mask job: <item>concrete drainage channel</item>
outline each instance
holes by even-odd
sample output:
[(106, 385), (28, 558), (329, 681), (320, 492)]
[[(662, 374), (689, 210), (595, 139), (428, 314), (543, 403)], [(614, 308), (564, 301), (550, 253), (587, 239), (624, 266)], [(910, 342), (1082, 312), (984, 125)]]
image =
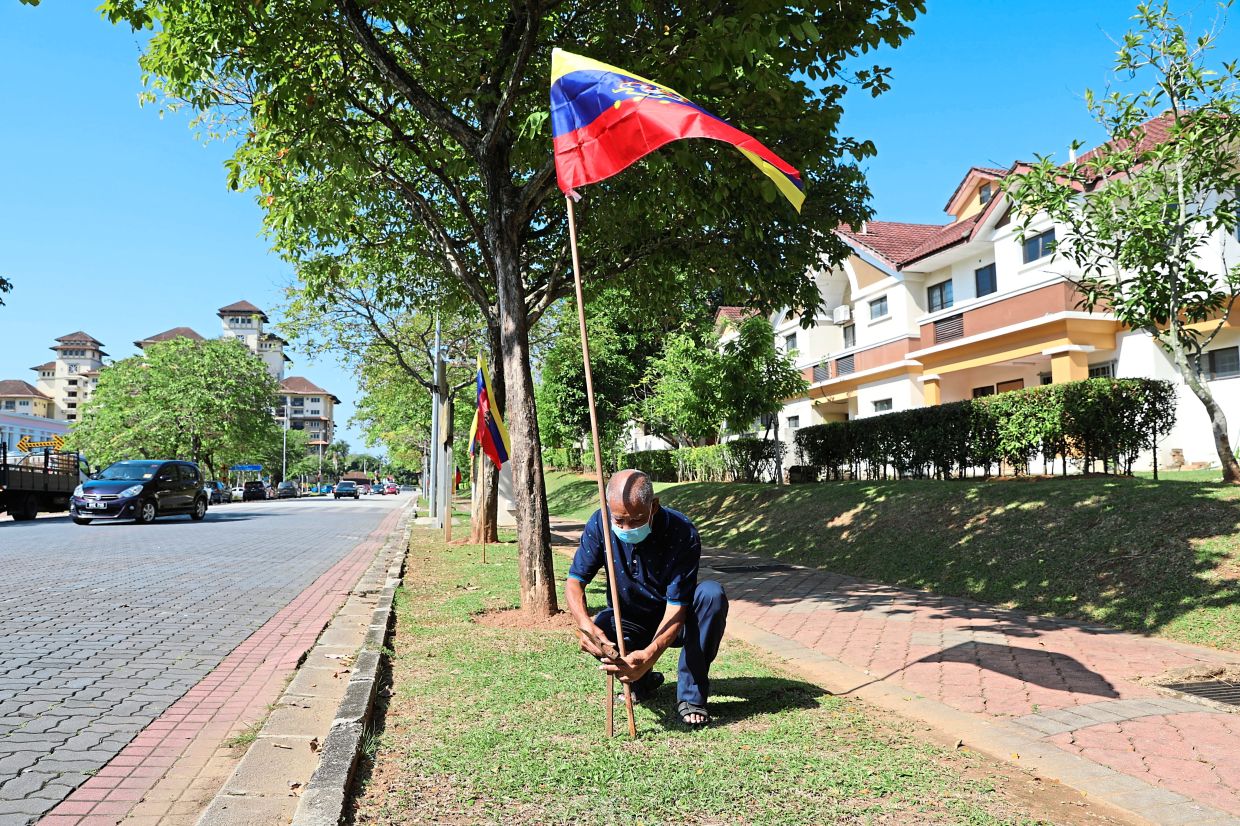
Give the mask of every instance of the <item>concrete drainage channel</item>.
[(197, 826), (260, 826), (292, 823), (296, 826), (335, 826), (343, 820), (347, 799), (380, 684), (383, 652), (394, 620), (393, 596), (401, 581), (414, 510), (407, 511), (349, 597), (308, 654), (240, 763), (199, 819)]

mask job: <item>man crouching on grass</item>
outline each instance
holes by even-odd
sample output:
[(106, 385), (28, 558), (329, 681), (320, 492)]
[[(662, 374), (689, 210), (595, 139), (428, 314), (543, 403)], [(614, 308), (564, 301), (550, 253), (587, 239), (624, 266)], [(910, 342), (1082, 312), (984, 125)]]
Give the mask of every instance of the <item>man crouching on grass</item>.
[(582, 650), (601, 660), (603, 669), (629, 684), (638, 703), (650, 699), (664, 681), (664, 675), (652, 669), (668, 646), (682, 647), (678, 672), (676, 713), (682, 722), (694, 727), (708, 724), (709, 668), (717, 654), (726, 622), (728, 603), (722, 586), (714, 581), (697, 582), (701, 548), (698, 533), (687, 516), (659, 505), (650, 477), (638, 470), (622, 470), (611, 477), (606, 489), (623, 631), (627, 657), (607, 657), (601, 634), (615, 644), (617, 639), (609, 587), (607, 607), (591, 620), (587, 610), (584, 588), (605, 565), (604, 520), (601, 510), (595, 512), (586, 525), (565, 585), (568, 608), (580, 632)]

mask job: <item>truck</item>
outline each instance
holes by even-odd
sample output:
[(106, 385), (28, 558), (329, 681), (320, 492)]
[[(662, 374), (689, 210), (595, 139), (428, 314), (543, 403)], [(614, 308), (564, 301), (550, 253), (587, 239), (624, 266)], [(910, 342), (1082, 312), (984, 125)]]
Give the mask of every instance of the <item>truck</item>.
[(84, 461), (78, 452), (45, 450), (23, 454), (10, 454), (5, 443), (0, 443), (0, 512), (7, 512), (16, 521), (32, 520), (41, 512), (67, 511), (72, 493), (84, 477)]

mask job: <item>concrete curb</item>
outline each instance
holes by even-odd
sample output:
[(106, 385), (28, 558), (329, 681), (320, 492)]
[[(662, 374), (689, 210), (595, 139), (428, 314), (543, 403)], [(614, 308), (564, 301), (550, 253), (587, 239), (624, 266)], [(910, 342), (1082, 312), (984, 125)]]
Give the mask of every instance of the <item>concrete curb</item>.
[(334, 722), (320, 749), (320, 760), (299, 802), (292, 821), (293, 826), (336, 826), (343, 821), (350, 786), (361, 755), (362, 745), (374, 708), (383, 653), (394, 619), (394, 593), (401, 582), (412, 521), (407, 514), (393, 534), (401, 544), (401, 552), (389, 562), (385, 584), (381, 592), (343, 697), (336, 711)]

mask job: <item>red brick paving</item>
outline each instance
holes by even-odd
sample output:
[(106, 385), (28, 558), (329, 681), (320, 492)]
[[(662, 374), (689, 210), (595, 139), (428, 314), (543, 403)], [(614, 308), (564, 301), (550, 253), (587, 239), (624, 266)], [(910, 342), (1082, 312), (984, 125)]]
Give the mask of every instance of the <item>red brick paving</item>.
[(105, 766), (38, 822), (42, 826), (115, 826), (163, 776), (179, 778), (187, 791), (225, 740), (266, 716), (267, 706), (276, 700), (304, 653), (311, 649), (323, 628), (341, 606), (401, 516), (399, 508), (393, 512), (362, 542), (223, 659), (216, 668), (151, 723)]
[[(1135, 680), (1185, 666), (1238, 664), (1239, 655), (1091, 626), (1042, 618), (927, 593), (888, 587), (813, 569), (724, 575), (707, 567), (716, 564), (751, 564), (771, 561), (711, 549), (704, 553), (701, 578), (723, 580), (730, 598), (730, 617), (824, 654), (864, 674), (869, 681), (893, 684), (962, 712), (989, 719), (1006, 718), (1030, 729), (1031, 736), (1100, 765), (1240, 817), (1240, 716), (1175, 699)], [(576, 542), (579, 522), (555, 526), (557, 535)], [(1092, 715), (1114, 718), (1109, 721), (1086, 719)]]

